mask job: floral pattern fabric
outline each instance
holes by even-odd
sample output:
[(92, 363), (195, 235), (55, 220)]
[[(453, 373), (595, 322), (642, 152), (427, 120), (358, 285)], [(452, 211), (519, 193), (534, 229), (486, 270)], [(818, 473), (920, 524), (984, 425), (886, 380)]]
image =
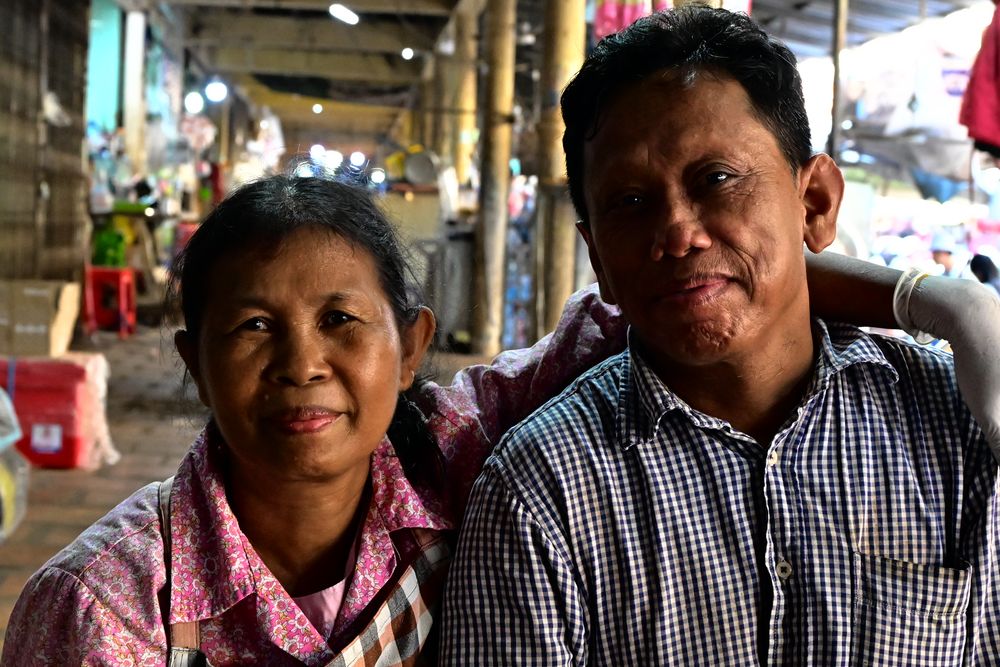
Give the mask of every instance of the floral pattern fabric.
[(207, 431), (198, 438), (178, 468), (171, 494), (171, 590), (165, 591), (164, 549), (158, 514), (158, 484), (151, 484), (136, 492), (49, 561), (28, 582), (11, 615), (0, 665), (164, 665), (168, 650), (160, 596), (169, 595), (169, 623), (199, 621), (202, 649), (211, 664), (327, 665), (338, 656), (329, 647), (349, 645), (351, 628), (365, 627), (366, 613), (375, 613), (374, 598), (398, 573), (397, 553), (409, 552), (412, 530), (449, 531), (456, 528), (472, 484), (489, 452), (502, 434), (589, 367), (626, 347), (626, 325), (618, 310), (602, 303), (593, 287), (572, 296), (555, 331), (530, 349), (503, 353), (490, 365), (461, 370), (449, 387), (431, 383), (424, 387), (419, 401), (445, 459), (449, 490), (417, 490), (406, 478), (388, 438), (373, 453), (371, 467), (372, 499), (362, 526), (356, 563), (330, 643), (317, 631), (261, 559), (242, 531), (226, 499), (223, 477), (227, 448)]

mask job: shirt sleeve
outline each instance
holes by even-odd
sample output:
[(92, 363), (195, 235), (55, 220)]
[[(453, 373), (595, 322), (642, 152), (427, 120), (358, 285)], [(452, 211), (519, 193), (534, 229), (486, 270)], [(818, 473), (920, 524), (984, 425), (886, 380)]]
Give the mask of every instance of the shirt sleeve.
[(16, 603), (8, 623), (0, 666), (35, 665), (69, 665), (94, 666), (163, 664), (165, 657), (161, 645), (166, 643), (161, 627), (158, 636), (139, 638), (114, 614), (108, 610), (85, 584), (68, 572), (54, 568), (44, 568), (31, 578)]
[(625, 349), (627, 341), (627, 324), (617, 307), (607, 305), (600, 298), (595, 284), (570, 296), (556, 329), (530, 348), (505, 352), (497, 356), (491, 364), (471, 366), (457, 373), (451, 385), (446, 388), (430, 382), (422, 393), (422, 406), (429, 417), (429, 426), (443, 453), (453, 488), (454, 500), (461, 506), (490, 451), (503, 434), (561, 391), (573, 380), (595, 364)]
[(440, 665), (587, 665), (587, 624), (586, 605), (564, 551), (545, 533), (526, 506), (504, 482), (500, 464), (493, 458), (474, 487), (465, 523), (447, 585), (443, 614)]

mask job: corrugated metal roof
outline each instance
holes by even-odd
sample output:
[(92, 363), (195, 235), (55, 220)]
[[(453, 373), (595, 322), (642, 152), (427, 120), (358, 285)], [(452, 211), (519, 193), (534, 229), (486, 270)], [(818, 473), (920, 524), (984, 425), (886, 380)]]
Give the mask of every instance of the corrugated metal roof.
[[(799, 58), (830, 55), (833, 38), (834, 6), (837, 0), (753, 0), (752, 15), (767, 31), (787, 44)], [(982, 0), (852, 0), (849, 4), (847, 46), (855, 46), (881, 35), (895, 33), (919, 22), (924, 18), (944, 16), (955, 11), (982, 3)], [(970, 36), (978, 41), (980, 35)]]

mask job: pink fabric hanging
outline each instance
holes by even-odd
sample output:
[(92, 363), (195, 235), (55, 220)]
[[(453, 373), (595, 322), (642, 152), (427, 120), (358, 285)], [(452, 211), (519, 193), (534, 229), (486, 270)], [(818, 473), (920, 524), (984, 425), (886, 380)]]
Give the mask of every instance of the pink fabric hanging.
[[(648, 15), (654, 11), (660, 11), (671, 9), (674, 5), (673, 0), (598, 0), (595, 14), (594, 27), (595, 36), (598, 40), (623, 29), (639, 18)], [(723, 7), (731, 11), (750, 13), (752, 0), (723, 0)]]

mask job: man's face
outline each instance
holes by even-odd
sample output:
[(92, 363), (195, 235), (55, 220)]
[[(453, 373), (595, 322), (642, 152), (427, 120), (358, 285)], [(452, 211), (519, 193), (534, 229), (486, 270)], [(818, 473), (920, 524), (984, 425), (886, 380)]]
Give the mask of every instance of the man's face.
[(748, 96), (736, 80), (700, 73), (689, 83), (680, 83), (676, 76), (656, 74), (623, 90), (607, 107), (596, 132), (584, 149), (584, 184), (590, 229), (581, 226), (605, 300), (619, 304), (654, 367), (714, 364), (753, 352), (764, 338), (810, 335), (802, 241), (818, 252), (833, 239), (842, 178), (828, 156), (817, 156), (794, 175), (771, 132), (754, 116)]
[(946, 271), (950, 271), (952, 269), (953, 263), (952, 253), (945, 251), (932, 251), (932, 257), (934, 262), (942, 266)]

